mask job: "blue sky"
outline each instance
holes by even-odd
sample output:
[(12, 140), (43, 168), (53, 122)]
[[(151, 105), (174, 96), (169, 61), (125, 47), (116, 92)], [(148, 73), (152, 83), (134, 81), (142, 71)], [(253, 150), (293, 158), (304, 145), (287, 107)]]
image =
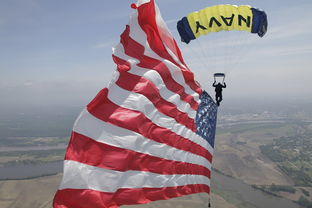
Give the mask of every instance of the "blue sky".
[[(312, 62), (312, 15), (311, 11), (312, 5), (311, 0), (286, 0), (282, 1), (258, 0), (249, 1), (245, 0), (236, 1), (170, 0), (158, 0), (157, 3), (164, 19), (180, 46), (188, 65), (192, 69), (204, 88), (211, 92), (212, 72), (223, 71), (227, 73), (227, 81), (228, 87), (224, 94), (230, 98), (245, 97), (307, 97), (312, 98), (311, 66)], [(95, 0), (90, 1), (80, 0), (0, 0), (0, 96), (6, 98), (0, 100), (0, 106), (20, 104), (35, 105), (84, 105), (102, 88), (106, 86), (116, 68), (111, 58), (111, 48), (118, 43), (120, 34), (124, 29), (132, 10), (129, 5), (136, 1), (117, 0), (113, 1)], [(213, 5), (220, 4), (247, 4), (266, 10), (269, 20), (269, 30), (266, 36), (261, 39), (246, 33), (223, 33), (202, 38), (193, 44), (187, 45), (181, 43), (175, 29), (176, 21), (190, 12)]]

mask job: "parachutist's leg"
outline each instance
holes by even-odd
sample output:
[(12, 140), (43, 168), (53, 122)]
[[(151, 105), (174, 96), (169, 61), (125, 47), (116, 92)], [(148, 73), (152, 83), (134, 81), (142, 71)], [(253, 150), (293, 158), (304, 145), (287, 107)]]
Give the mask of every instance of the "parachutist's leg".
[(216, 103), (219, 107), (220, 103), (219, 94), (216, 94)]
[(216, 96), (216, 100), (217, 102), (221, 102), (222, 98), (222, 95), (218, 94)]
[(220, 94), (219, 97), (219, 101), (220, 103), (223, 99), (222, 98), (222, 94)]

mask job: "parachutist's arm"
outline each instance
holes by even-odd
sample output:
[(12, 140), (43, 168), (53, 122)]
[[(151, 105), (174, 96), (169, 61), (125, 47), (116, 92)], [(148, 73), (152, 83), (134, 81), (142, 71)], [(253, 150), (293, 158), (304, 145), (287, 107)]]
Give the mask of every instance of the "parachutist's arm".
[(216, 87), (216, 82), (215, 80), (212, 86), (215, 87)]
[(226, 88), (226, 83), (224, 82), (223, 88)]

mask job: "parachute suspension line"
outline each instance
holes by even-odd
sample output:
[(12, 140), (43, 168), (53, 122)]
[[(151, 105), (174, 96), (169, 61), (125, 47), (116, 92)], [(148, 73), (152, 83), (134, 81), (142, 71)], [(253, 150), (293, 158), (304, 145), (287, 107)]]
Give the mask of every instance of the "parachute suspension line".
[(256, 44), (251, 42), (255, 41), (253, 38), (255, 37), (248, 37), (248, 38), (243, 36), (245, 34), (242, 34), (242, 37), (240, 40), (241, 42), (242, 43), (237, 46), (237, 50), (239, 50), (238, 56), (233, 60), (233, 65), (237, 67), (235, 68), (240, 68), (246, 66), (245, 62), (247, 61), (250, 54), (250, 52), (255, 51), (252, 49), (256, 48)]
[(226, 72), (228, 70), (226, 70), (228, 65), (227, 60), (228, 55), (227, 55), (229, 52), (227, 47), (225, 46), (228, 45), (227, 34), (228, 36), (227, 31), (221, 31), (217, 34), (219, 35), (213, 34), (211, 34), (211, 37), (213, 37), (213, 39), (210, 45), (212, 49), (213, 53), (215, 66), (214, 69), (214, 73)]
[[(204, 59), (203, 63), (204, 61), (205, 71), (206, 71), (210, 74), (213, 75), (213, 70), (210, 69), (216, 64), (216, 59), (212, 60), (211, 60), (213, 56), (208, 54), (207, 53), (207, 52), (203, 47), (204, 44), (201, 44), (201, 41), (199, 39), (195, 39), (196, 45), (197, 43), (199, 50), (200, 48), (201, 53), (200, 54), (201, 58), (205, 58)], [(213, 45), (209, 43), (210, 41), (208, 41), (208, 46), (209, 44), (210, 46)], [(214, 51), (215, 50), (207, 49), (210, 51)], [(209, 63), (209, 66), (206, 64)], [(209, 40), (209, 38), (207, 39)]]
[[(241, 45), (239, 43), (241, 34), (240, 31), (238, 35), (237, 33), (233, 31), (234, 35), (232, 37), (231, 35), (231, 40), (229, 47), (230, 47), (232, 51), (232, 55), (231, 53), (228, 58), (229, 60), (228, 59), (229, 63), (233, 66), (231, 67), (234, 68), (236, 67), (236, 63), (234, 63), (238, 60), (237, 58), (239, 55), (239, 47), (237, 46)], [(236, 34), (238, 37), (237, 39)]]
[[(190, 47), (189, 47), (192, 51), (194, 55), (195, 53), (195, 55), (199, 61), (200, 61), (202, 66), (204, 66), (207, 71), (208, 69), (208, 72), (210, 72), (209, 69), (210, 70), (208, 65), (206, 63), (204, 59), (203, 61), (201, 54), (196, 51), (196, 49), (195, 49), (189, 44)], [(196, 41), (195, 41), (195, 42), (199, 43)], [(202, 50), (201, 48), (200, 50)]]
[(224, 72), (228, 74), (231, 71), (236, 68), (235, 60), (238, 60), (234, 57), (238, 57), (240, 53), (239, 52), (240, 50), (239, 45), (240, 47), (239, 43), (242, 32), (238, 31), (233, 31), (231, 32), (227, 31), (223, 31), (224, 36), (226, 36), (222, 39), (225, 41), (226, 45), (223, 46), (225, 52), (224, 53)]
[(198, 48), (200, 52), (199, 55), (201, 59), (201, 61), (202, 59), (205, 67), (205, 69), (206, 67), (208, 71), (208, 65), (206, 63), (207, 58), (205, 54), (205, 51), (202, 49), (201, 44), (197, 38), (195, 41), (196, 45), (197, 43), (197, 48)]
[[(192, 55), (193, 53), (196, 57), (197, 61), (199, 61), (200, 65), (200, 67), (204, 67), (206, 71), (210, 74), (212, 74), (212, 72), (208, 70), (210, 69), (206, 63), (202, 58), (201, 56), (196, 49), (195, 50), (191, 44), (188, 45), (188, 46), (192, 52)], [(192, 63), (193, 63), (196, 61), (191, 59), (195, 59), (193, 57), (189, 57), (186, 59), (190, 60), (187, 62)], [(197, 81), (201, 82), (201, 79), (199, 77), (195, 77)], [(195, 73), (194, 75), (196, 76)], [(186, 58), (185, 56), (184, 58)], [(194, 68), (193, 66), (192, 68)], [(196, 68), (198, 68), (197, 66)]]
[(229, 36), (222, 38), (226, 40), (228, 46), (226, 50), (226, 52), (224, 52), (225, 60), (224, 62), (226, 63), (224, 71), (227, 74), (231, 74), (232, 71), (238, 69), (247, 67), (246, 66), (245, 61), (248, 61), (249, 53), (253, 51), (253, 50), (256, 46), (252, 43), (256, 37), (252, 36), (248, 36), (248, 33), (244, 32), (236, 31), (234, 31), (235, 34), (230, 36), (230, 34), (228, 34)]
[[(214, 67), (215, 69), (217, 67), (217, 59), (218, 61), (217, 57), (218, 59), (217, 54), (217, 48), (216, 45), (213, 49), (212, 47), (212, 63)], [(213, 45), (213, 42), (216, 42), (212, 40), (211, 44), (209, 45)], [(214, 71), (214, 73), (217, 72), (216, 69)]]
[(209, 57), (206, 53), (206, 50), (203, 49), (202, 44), (200, 44), (198, 39), (197, 38), (195, 42), (198, 44), (201, 51), (204, 56), (205, 59), (209, 59)]
[(222, 31), (223, 35), (224, 33), (225, 38), (222, 38), (225, 40), (226, 44), (224, 47), (223, 45), (224, 49), (224, 54), (222, 54), (223, 56), (223, 71), (227, 73), (228, 72), (228, 68), (231, 64), (231, 67), (233, 67), (232, 63), (230, 61), (232, 53), (236, 53), (235, 52), (231, 46), (232, 42), (230, 38), (228, 38), (228, 36), (232, 37), (231, 36), (228, 32), (229, 31)]
[[(237, 34), (236, 31), (234, 31), (231, 33), (227, 31), (223, 31), (222, 33), (223, 33), (225, 37), (222, 39), (224, 40), (226, 44), (223, 46), (224, 50), (224, 55), (223, 53), (224, 59), (224, 72), (228, 74), (228, 73), (236, 67), (233, 60), (234, 60), (234, 56), (236, 57), (238, 54), (238, 50), (239, 52), (237, 45), (238, 45), (237, 42), (239, 39), (237, 41), (236, 37)], [(240, 32), (238, 35), (240, 36), (241, 34)]]
[(238, 67), (238, 64), (242, 63), (243, 58), (245, 61), (247, 53), (245, 53), (247, 48), (248, 44), (247, 44), (250, 37), (246, 37), (244, 36), (248, 33), (243, 32), (239, 32), (239, 33), (236, 40), (235, 39), (236, 44), (234, 46), (236, 52), (237, 50), (236, 56), (232, 56), (232, 62), (234, 66)]
[[(191, 64), (195, 62), (191, 60), (193, 59), (192, 56), (191, 57), (187, 56), (185, 52), (183, 58), (184, 58), (186, 63), (188, 66), (188, 67), (192, 68)], [(197, 53), (195, 52), (197, 51), (193, 51), (195, 50), (189, 45), (187, 45), (187, 49), (189, 49), (193, 52), (191, 52), (192, 55)], [(197, 59), (201, 62), (201, 60), (196, 56), (198, 55), (195, 55)]]

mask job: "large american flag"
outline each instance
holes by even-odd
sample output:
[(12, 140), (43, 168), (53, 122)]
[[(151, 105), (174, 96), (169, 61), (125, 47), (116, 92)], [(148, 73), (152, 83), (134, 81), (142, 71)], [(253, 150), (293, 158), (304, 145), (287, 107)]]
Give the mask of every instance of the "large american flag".
[(123, 205), (140, 204), (203, 192), (210, 193), (210, 180), (217, 111), (217, 106), (211, 98), (196, 82), (193, 75), (184, 62), (180, 51), (162, 18), (154, 0), (138, 0), (136, 7), (125, 30), (121, 35), (120, 43), (113, 50), (113, 59), (117, 66), (114, 76), (108, 87), (101, 90), (82, 112), (75, 122), (69, 144), (65, 155), (63, 180), (54, 198), (53, 208), (93, 208), (116, 207)]

